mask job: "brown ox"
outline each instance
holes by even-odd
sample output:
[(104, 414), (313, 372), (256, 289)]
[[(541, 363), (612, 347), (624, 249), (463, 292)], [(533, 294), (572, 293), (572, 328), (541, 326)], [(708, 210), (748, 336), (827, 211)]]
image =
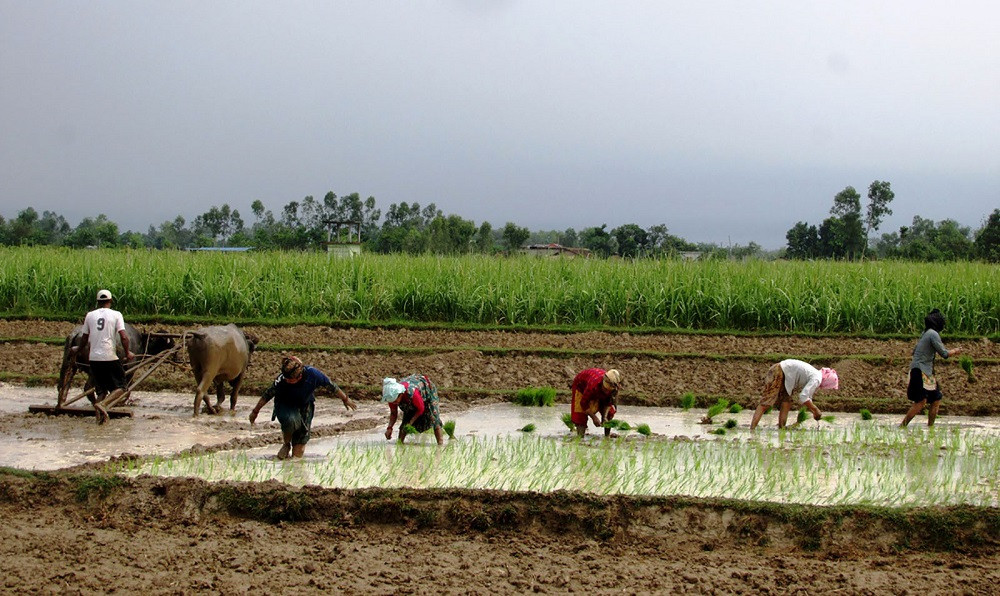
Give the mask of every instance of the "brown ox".
[[(200, 411), (199, 402), (204, 400), (206, 411), (213, 414), (221, 411), (221, 404), (225, 398), (224, 382), (228, 381), (232, 388), (230, 399), (231, 410), (235, 409), (239, 390), (257, 342), (257, 338), (232, 324), (222, 326), (213, 326), (201, 328), (189, 333), (186, 338), (187, 349), (196, 384), (196, 390), (194, 400), (194, 416), (198, 416)], [(216, 406), (211, 405), (207, 394), (209, 386), (214, 384), (217, 396)]]

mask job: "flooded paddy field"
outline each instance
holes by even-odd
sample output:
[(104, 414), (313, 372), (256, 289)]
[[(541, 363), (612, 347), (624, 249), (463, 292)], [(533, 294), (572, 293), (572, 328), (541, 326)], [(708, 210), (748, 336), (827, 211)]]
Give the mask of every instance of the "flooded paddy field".
[[(338, 400), (319, 399), (312, 437), (302, 461), (276, 461), (280, 434), (267, 406), (254, 426), (246, 418), (276, 366), (279, 350), (256, 353), (248, 387), (234, 414), (191, 416), (190, 372), (166, 370), (153, 391), (138, 391), (129, 417), (98, 426), (93, 419), (29, 414), (28, 405), (55, 403), (54, 374), (62, 348), (49, 341), (71, 325), (46, 322), (0, 344), (0, 366), (12, 380), (0, 386), (0, 546), (5, 589), (148, 590), (154, 592), (426, 592), (432, 584), (442, 592), (624, 592), (761, 593), (784, 591), (863, 593), (989, 593), (1000, 579), (1000, 526), (995, 485), (1000, 418), (967, 414), (992, 411), (996, 387), (993, 343), (974, 348), (980, 382), (968, 386), (955, 366), (945, 369), (946, 407), (932, 432), (920, 416), (905, 431), (896, 428), (906, 403), (898, 373), (911, 342), (781, 339), (758, 345), (745, 338), (629, 338), (618, 335), (475, 334), (393, 333), (308, 327), (258, 330), (266, 343), (314, 346), (297, 351), (343, 384), (360, 407), (348, 413)], [(766, 414), (755, 434), (748, 431), (751, 410), (720, 414), (711, 425), (700, 424), (708, 395), (750, 405), (768, 360), (744, 357), (755, 350), (793, 355), (828, 354), (837, 359), (844, 390), (816, 401), (833, 422), (807, 422), (790, 431), (776, 431), (776, 413)], [(577, 442), (561, 420), (569, 404), (534, 409), (507, 403), (520, 385), (562, 387), (574, 369), (589, 365), (619, 367), (629, 376), (617, 419), (649, 426), (649, 437), (632, 430), (606, 441), (593, 429)], [(426, 370), (442, 387), (442, 419), (456, 421), (455, 438), (439, 448), (429, 435), (409, 437), (405, 446), (383, 438), (388, 411), (374, 396), (379, 375)], [(628, 350), (634, 339), (656, 355), (546, 355), (540, 348), (606, 345), (613, 350)], [(440, 346), (442, 351), (411, 354), (381, 350), (391, 343), (402, 347)], [(686, 390), (703, 398), (687, 412), (673, 406)], [(693, 351), (737, 356), (722, 362), (677, 355)], [(492, 353), (483, 346), (508, 345), (531, 352)], [(434, 560), (412, 560), (412, 552), (434, 551)], [(737, 423), (723, 435), (711, 434), (732, 419)], [(859, 407), (872, 409), (873, 420), (861, 421)], [(859, 358), (886, 353), (887, 361)], [(42, 386), (23, 386), (30, 376)]]

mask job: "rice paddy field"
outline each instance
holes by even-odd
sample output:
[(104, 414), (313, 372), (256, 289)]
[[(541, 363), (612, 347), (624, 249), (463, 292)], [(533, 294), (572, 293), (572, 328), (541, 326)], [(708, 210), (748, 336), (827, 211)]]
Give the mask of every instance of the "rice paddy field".
[[(9, 520), (3, 553), (9, 590), (22, 588), (41, 575), (54, 586), (221, 592), (270, 590), (420, 591), (394, 561), (424, 547), (436, 549), (439, 565), (415, 563), (413, 572), (441, 576), (445, 591), (579, 591), (578, 576), (591, 572), (597, 592), (898, 592), (901, 585), (931, 593), (992, 590), (1000, 541), (1000, 347), (1000, 277), (997, 267), (979, 264), (619, 261), (517, 258), (368, 256), (342, 261), (315, 253), (205, 253), (4, 248), (0, 250), (0, 440), (0, 514)], [(156, 371), (129, 417), (98, 428), (91, 419), (27, 414), (23, 405), (54, 386), (65, 337), (83, 317), (99, 288), (110, 289), (127, 320), (144, 328), (175, 332), (233, 321), (261, 338), (238, 407), (231, 415), (190, 417), (192, 382), (183, 363)], [(305, 460), (278, 462), (276, 423), (249, 425), (245, 416), (288, 352), (330, 374), (361, 407), (356, 413), (322, 400)], [(767, 366), (787, 356), (838, 369), (842, 389), (816, 396), (828, 420), (777, 431), (770, 412), (754, 434), (747, 429)], [(457, 421), (455, 436), (439, 448), (429, 435), (411, 436), (403, 446), (382, 437), (388, 413), (377, 401), (381, 378), (413, 372), (430, 375), (441, 389), (443, 419)], [(967, 363), (937, 360), (945, 398), (937, 426), (928, 429), (924, 415), (900, 430), (910, 352), (931, 307), (947, 315), (944, 343), (963, 348)], [(632, 424), (606, 440), (596, 429), (577, 441), (563, 423), (572, 375), (591, 366), (620, 369), (625, 377), (618, 418)], [(536, 407), (514, 405), (525, 388), (535, 388), (555, 404)], [(85, 544), (101, 553), (102, 561), (76, 559)], [(727, 404), (702, 425), (713, 404)], [(201, 554), (185, 558), (181, 545)], [(610, 562), (587, 572), (595, 559)]]

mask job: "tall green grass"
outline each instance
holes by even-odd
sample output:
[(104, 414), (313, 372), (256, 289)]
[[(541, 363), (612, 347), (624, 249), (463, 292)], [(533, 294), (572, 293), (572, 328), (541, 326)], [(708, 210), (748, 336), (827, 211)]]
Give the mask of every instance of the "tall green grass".
[(932, 308), (939, 307), (947, 317), (949, 332), (992, 335), (1000, 332), (1000, 267), (974, 263), (924, 264), (893, 262), (722, 262), (689, 263), (665, 260), (573, 260), (522, 258), (363, 255), (353, 259), (332, 259), (321, 253), (266, 252), (233, 254), (135, 250), (81, 250), (13, 247), (0, 249), (0, 314), (36, 316), (79, 316), (93, 305), (97, 288), (108, 288), (117, 296), (116, 307), (134, 316), (204, 317), (231, 320), (329, 321), (344, 320), (372, 321), (453, 322), (493, 325), (549, 325), (827, 332), (914, 333), (922, 329), (923, 316)]

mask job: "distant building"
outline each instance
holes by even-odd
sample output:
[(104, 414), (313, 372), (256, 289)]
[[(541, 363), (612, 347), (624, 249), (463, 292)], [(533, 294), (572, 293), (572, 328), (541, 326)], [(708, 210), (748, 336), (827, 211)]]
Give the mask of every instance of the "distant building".
[(321, 243), (326, 249), (328, 256), (347, 257), (353, 257), (361, 254), (362, 250), (361, 237), (361, 222), (348, 220), (323, 220), (328, 228), (328, 240)]
[(548, 244), (535, 244), (524, 246), (520, 249), (521, 253), (539, 257), (589, 257), (591, 253), (590, 249), (575, 247), (567, 247), (554, 243)]
[(254, 249), (254, 247), (195, 247), (187, 249), (190, 251), (220, 252), (244, 252), (249, 251)]

